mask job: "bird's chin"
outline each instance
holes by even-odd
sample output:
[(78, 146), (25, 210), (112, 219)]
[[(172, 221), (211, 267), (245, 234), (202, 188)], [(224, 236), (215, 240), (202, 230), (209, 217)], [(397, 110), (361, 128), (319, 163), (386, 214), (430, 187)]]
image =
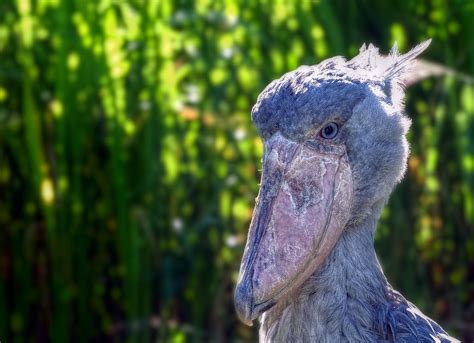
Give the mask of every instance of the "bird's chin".
[[(297, 285), (304, 282), (304, 280), (300, 281), (296, 280), (288, 280), (288, 283), (284, 284), (281, 290), (270, 290), (266, 291), (261, 289), (254, 289), (250, 283), (243, 282), (238, 284), (235, 294), (235, 304), (237, 311), (240, 320), (247, 325), (252, 326), (252, 322), (265, 312), (269, 311), (276, 305), (286, 298), (292, 295), (298, 291)], [(253, 293), (265, 294), (265, 298), (256, 304)], [(304, 272), (299, 275), (306, 275)]]
[(243, 290), (241, 286), (236, 289), (235, 300), (235, 304), (239, 318), (243, 323), (251, 327), (253, 320), (257, 319), (260, 315), (269, 310), (277, 304), (277, 301), (272, 298), (270, 298), (262, 303), (256, 304), (253, 303), (252, 299), (248, 299), (249, 294), (251, 298), (251, 291), (244, 289)]
[(349, 218), (352, 195), (352, 181), (350, 168), (344, 151), (336, 148), (333, 150), (323, 149), (317, 145), (311, 146), (296, 143), (277, 134), (265, 143), (262, 183), (250, 227), (235, 294), (235, 305), (240, 319), (245, 323), (249, 324), (261, 314), (298, 289), (321, 266), (340, 236)]

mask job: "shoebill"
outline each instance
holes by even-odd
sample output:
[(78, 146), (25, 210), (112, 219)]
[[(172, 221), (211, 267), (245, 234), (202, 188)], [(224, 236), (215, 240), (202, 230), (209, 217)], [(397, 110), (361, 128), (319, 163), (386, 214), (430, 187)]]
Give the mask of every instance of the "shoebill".
[(375, 46), (362, 47), (358, 56), (348, 61), (341, 57), (330, 58), (315, 66), (303, 66), (270, 83), (259, 96), (252, 110), (252, 118), (264, 143), (263, 168), (260, 188), (251, 222), (235, 294), (235, 305), (239, 318), (249, 325), (260, 317), (260, 342), (456, 342), (438, 325), (391, 287), (383, 273), (374, 249), (374, 235), (380, 214), (392, 190), (404, 175), (409, 148), (405, 136), (411, 124), (403, 107), (404, 85), (412, 83), (417, 74), (415, 59), (431, 42), (426, 41), (405, 54), (399, 55), (396, 45), (386, 57)]

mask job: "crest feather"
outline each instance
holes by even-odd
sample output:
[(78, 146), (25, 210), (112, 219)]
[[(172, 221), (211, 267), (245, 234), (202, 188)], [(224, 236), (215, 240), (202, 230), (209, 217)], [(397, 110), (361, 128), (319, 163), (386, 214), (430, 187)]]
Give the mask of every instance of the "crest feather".
[[(400, 76), (410, 68), (413, 64), (415, 60), (431, 43), (431, 38), (416, 46), (405, 54), (398, 56), (398, 48), (395, 43), (389, 56), (394, 59), (394, 60), (390, 67), (386, 70), (384, 74), (385, 78), (390, 79), (396, 78)], [(396, 55), (392, 54), (396, 52)]]
[(390, 49), (390, 54), (389, 54), (391, 58), (398, 58), (399, 56), (399, 54), (398, 45), (396, 41), (395, 42), (391, 50)]
[(390, 82), (396, 80), (403, 82), (404, 76), (403, 74), (407, 73), (415, 61), (416, 57), (420, 55), (429, 45), (431, 42), (431, 38), (415, 47), (407, 53), (400, 55), (397, 44), (396, 42), (390, 51), (389, 55), (381, 55), (378, 48), (371, 44), (367, 47), (364, 43), (360, 49), (359, 55), (347, 62), (348, 66), (354, 69), (362, 69), (364, 74), (366, 74), (370, 77), (372, 77)]

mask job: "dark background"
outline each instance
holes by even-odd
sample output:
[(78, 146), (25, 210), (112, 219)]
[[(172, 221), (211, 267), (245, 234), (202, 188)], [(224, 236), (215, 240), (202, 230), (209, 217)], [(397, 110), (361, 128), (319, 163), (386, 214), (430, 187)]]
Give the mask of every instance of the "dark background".
[[(354, 56), (363, 42), (372, 42), (387, 53), (396, 39), (402, 52), (430, 37), (434, 39), (424, 57), (468, 75), (474, 75), (474, 1), (256, 1), (234, 0), (203, 1), (71, 0), (2, 0), (0, 4), (0, 338), (2, 342), (43, 341), (61, 342), (112, 341), (149, 342), (254, 341), (256, 330), (239, 323), (233, 310), (232, 295), (258, 184), (262, 145), (250, 120), (250, 110), (259, 92), (271, 80), (302, 64), (314, 64), (334, 55)], [(396, 288), (451, 333), (470, 342), (474, 335), (474, 87), (467, 78), (451, 76), (424, 81), (408, 90), (407, 111), (414, 122), (409, 134), (412, 151), (406, 177), (393, 194), (379, 226), (375, 245), (387, 275)]]

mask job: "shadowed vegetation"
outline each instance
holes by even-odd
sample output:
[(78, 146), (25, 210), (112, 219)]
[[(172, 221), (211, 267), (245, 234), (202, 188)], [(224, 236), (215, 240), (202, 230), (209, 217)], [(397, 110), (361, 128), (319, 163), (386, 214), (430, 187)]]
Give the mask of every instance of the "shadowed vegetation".
[[(314, 64), (334, 55), (354, 56), (363, 42), (372, 42), (387, 52), (396, 39), (402, 52), (430, 36), (434, 41), (424, 57), (473, 76), (474, 72), (474, 3), (470, 1), (318, 1), (263, 1), (221, 0), (217, 1), (7, 0), (0, 2), (0, 333), (1, 342), (119, 340), (135, 342), (162, 341), (255, 341), (255, 330), (239, 324), (233, 309), (232, 294), (258, 184), (262, 146), (248, 115), (257, 95), (269, 81), (302, 64)], [(408, 91), (407, 110), (414, 121), (409, 136), (412, 148), (407, 176), (391, 198), (378, 231), (377, 250), (392, 284), (453, 334), (468, 341), (474, 339), (474, 88), (470, 81), (452, 76), (424, 81)]]

